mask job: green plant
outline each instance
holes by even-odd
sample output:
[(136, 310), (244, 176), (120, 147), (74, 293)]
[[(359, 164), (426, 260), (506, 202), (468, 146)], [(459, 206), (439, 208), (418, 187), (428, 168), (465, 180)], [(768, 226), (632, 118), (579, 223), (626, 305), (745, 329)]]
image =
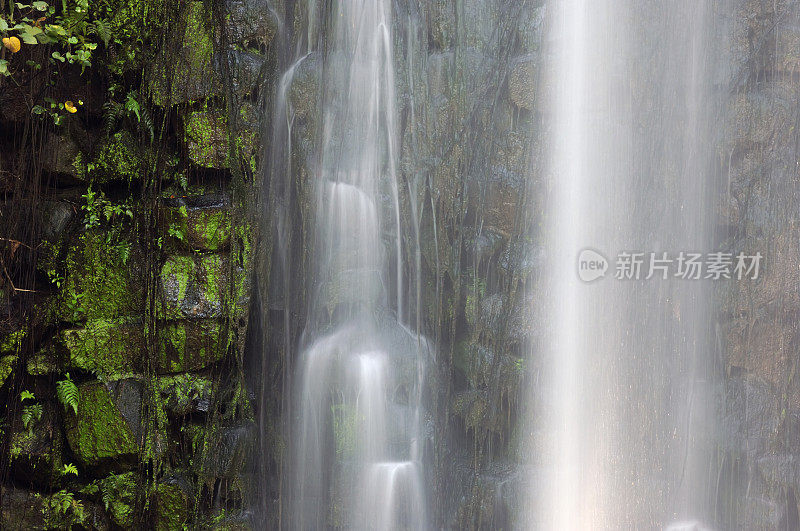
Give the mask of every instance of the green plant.
[(100, 225), (100, 206), (103, 200), (103, 194), (101, 191), (99, 194), (92, 190), (91, 184), (86, 193), (81, 196), (87, 202), (80, 208), (85, 212), (84, 219), (84, 228), (88, 230)]
[[(152, 143), (156, 130), (150, 113), (146, 107), (140, 103), (140, 97), (136, 91), (129, 91), (123, 102), (119, 102), (113, 99), (109, 100), (103, 105), (105, 133), (110, 136), (117, 128), (121, 122), (126, 122), (130, 125), (132, 130), (141, 132), (147, 135)], [(112, 87), (109, 91), (113, 94), (117, 87)]]
[(78, 469), (77, 468), (74, 464), (70, 463), (68, 464), (64, 464), (62, 468), (61, 473), (62, 476), (66, 476), (70, 474), (77, 476), (79, 475)]
[(119, 256), (120, 260), (123, 264), (127, 265), (130, 258), (131, 248), (131, 244), (128, 242), (119, 242), (115, 247)]
[(42, 507), (41, 511), (48, 528), (53, 528), (70, 529), (75, 525), (80, 525), (86, 522), (87, 515), (81, 501), (75, 498), (74, 494), (66, 490), (61, 490), (43, 499)]
[(135, 479), (133, 473), (123, 473), (125, 474), (111, 475), (99, 481), (99, 486), (101, 494), (101, 498), (105, 508), (112, 516), (113, 520), (118, 524), (123, 526), (127, 526), (133, 523), (131, 520), (133, 515), (133, 504), (135, 496)]
[[(105, 21), (96, 21), (92, 24), (87, 20), (89, 11), (88, 0), (80, 0), (74, 1), (62, 0), (62, 9), (58, 10), (46, 1), (35, 0), (30, 5), (19, 2), (9, 2), (9, 12), (0, 14), (0, 31), (7, 39), (14, 35), (26, 45), (59, 44), (61, 49), (53, 52), (50, 57), (51, 62), (67, 62), (81, 65), (82, 69), (91, 65), (92, 52), (98, 47), (89, 36), (101, 33), (101, 37), (107, 26)], [(9, 77), (8, 61), (5, 61), (3, 74)], [(49, 18), (54, 23), (46, 23)]]
[(186, 240), (186, 235), (183, 229), (180, 224), (174, 223), (170, 223), (168, 228), (168, 232), (169, 236), (173, 237), (183, 242), (187, 241)]
[(76, 292), (69, 292), (66, 294), (65, 305), (70, 321), (78, 321), (82, 320), (85, 314), (84, 298), (85, 294)]
[[(180, 222), (171, 222), (168, 228), (168, 235), (185, 243), (187, 236), (185, 230), (185, 224)], [(188, 219), (188, 211), (185, 205), (182, 205), (179, 210), (180, 215), (183, 220)]]
[[(24, 427), (32, 432), (33, 424), (42, 418), (43, 412), (43, 406), (39, 403), (32, 403), (24, 406), (22, 410), (21, 419)], [(20, 399), (23, 403), (27, 400), (35, 400), (35, 395), (29, 391), (25, 390), (20, 393)]]
[(43, 412), (42, 404), (36, 403), (24, 407), (22, 413), (21, 420), (22, 418), (23, 426), (27, 429), (32, 429), (33, 423), (41, 419)]
[(64, 277), (54, 268), (49, 268), (46, 273), (50, 282), (55, 285), (57, 289), (60, 289), (62, 284), (64, 281)]
[[(0, 32), (5, 48), (11, 52), (12, 56), (27, 47), (43, 45), (50, 47), (46, 61), (54, 65), (65, 63), (81, 66), (81, 72), (92, 65), (92, 56), (101, 40), (107, 43), (109, 26), (108, 22), (99, 18), (92, 21), (88, 0), (61, 0), (60, 6), (41, 0), (28, 3), (16, 2), (3, 3), (0, 12)], [(77, 112), (77, 106), (71, 101), (58, 101), (45, 96), (41, 101), (35, 102), (31, 109), (33, 114), (50, 116), (56, 125), (60, 124), (67, 115)], [(22, 63), (14, 61), (11, 57), (5, 56), (0, 61), (0, 75), (14, 79), (15, 83), (20, 84), (13, 76), (26, 71)], [(30, 73), (41, 70), (43, 64), (29, 57), (24, 63)], [(58, 69), (54, 69), (51, 75), (58, 75)]]
[(71, 378), (70, 374), (66, 372), (65, 379), (56, 382), (56, 387), (57, 397), (67, 410), (71, 407), (76, 415), (78, 414), (79, 396), (79, 390), (77, 386)]
[(125, 203), (115, 203), (108, 200), (103, 191), (94, 191), (90, 184), (86, 193), (81, 196), (86, 202), (80, 208), (85, 212), (84, 217), (84, 228), (88, 230), (94, 228), (98, 227), (104, 222), (110, 222), (117, 219), (133, 219), (133, 212), (129, 204)]

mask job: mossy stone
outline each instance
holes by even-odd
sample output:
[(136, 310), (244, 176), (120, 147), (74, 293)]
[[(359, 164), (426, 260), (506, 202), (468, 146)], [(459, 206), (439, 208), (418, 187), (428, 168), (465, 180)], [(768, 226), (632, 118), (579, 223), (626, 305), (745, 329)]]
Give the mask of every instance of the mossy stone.
[(60, 480), (63, 463), (63, 441), (60, 426), (59, 416), (56, 409), (61, 406), (51, 403), (44, 403), (42, 417), (27, 429), (19, 425), (19, 431), (12, 432), (8, 456), (14, 477), (21, 481), (32, 482), (41, 487), (48, 487)]
[(77, 415), (68, 412), (65, 416), (65, 426), (68, 443), (73, 452), (82, 465), (90, 467), (109, 465), (116, 467), (130, 466), (135, 460), (138, 449), (132, 429), (115, 404), (106, 386), (98, 382), (84, 383), (79, 386), (80, 401)]
[(19, 354), (26, 331), (25, 329), (20, 329), (6, 335), (0, 342), (0, 354), (4, 355), (15, 354)]
[[(198, 166), (208, 168), (227, 169), (231, 168), (229, 133), (228, 121), (224, 113), (218, 110), (205, 110), (193, 112), (184, 117), (184, 133), (187, 150), (190, 160)], [(255, 129), (239, 129), (235, 137), (236, 151), (254, 169), (254, 160), (257, 145)]]
[(6, 355), (1, 357), (0, 358), (0, 387), (5, 384), (6, 381), (13, 371), (14, 366), (18, 359), (18, 355)]
[(37, 493), (12, 487), (5, 487), (3, 491), (2, 502), (0, 506), (0, 528), (15, 531), (45, 529), (42, 497)]
[(144, 352), (144, 337), (141, 323), (133, 319), (122, 318), (115, 320), (89, 320), (84, 327), (61, 330), (37, 355), (28, 362), (28, 373), (35, 375), (47, 374), (59, 369), (80, 369), (96, 373), (106, 380), (116, 379), (135, 372), (141, 368), (142, 353)]
[(230, 209), (226, 206), (212, 206), (214, 207), (180, 208), (165, 208), (160, 225), (163, 235), (170, 247), (178, 250), (207, 251), (213, 252), (224, 250), (229, 246), (232, 232)]
[(142, 309), (142, 283), (135, 277), (133, 260), (126, 265), (115, 242), (108, 241), (106, 232), (94, 230), (81, 234), (74, 245), (70, 247), (66, 257), (66, 278), (56, 299), (54, 311), (58, 320), (69, 322), (98, 319), (113, 319), (123, 316), (140, 314)]
[(157, 531), (170, 531), (183, 529), (189, 517), (188, 499), (184, 491), (179, 485), (170, 483), (162, 483), (157, 486), (155, 494), (156, 510), (156, 522), (155, 527)]
[(223, 337), (223, 327), (220, 321), (212, 319), (204, 319), (193, 321), (183, 321), (165, 326), (161, 331), (160, 345), (161, 349), (158, 364), (159, 374), (178, 373), (196, 371), (203, 369), (220, 360), (224, 356), (226, 343)]
[(90, 180), (95, 183), (102, 183), (121, 180), (132, 181), (140, 178), (145, 167), (146, 155), (139, 146), (134, 136), (128, 130), (122, 130), (110, 136), (103, 141), (95, 152), (93, 157), (84, 164), (82, 155), (77, 156), (73, 164), (78, 170), (78, 175), (85, 180)]
[(164, 50), (150, 67), (147, 76), (150, 95), (156, 104), (164, 107), (188, 101), (197, 100), (222, 93), (223, 85), (215, 71), (213, 41), (207, 29), (205, 8), (202, 1), (192, 1), (187, 3), (182, 19), (176, 24), (176, 28), (185, 28), (181, 41), (183, 45), (177, 55)]
[(223, 297), (229, 285), (228, 276), (228, 261), (226, 255), (210, 254), (208, 255), (175, 255), (168, 257), (161, 271), (160, 282), (162, 297), (162, 317), (168, 319), (190, 319), (216, 317), (222, 317)]

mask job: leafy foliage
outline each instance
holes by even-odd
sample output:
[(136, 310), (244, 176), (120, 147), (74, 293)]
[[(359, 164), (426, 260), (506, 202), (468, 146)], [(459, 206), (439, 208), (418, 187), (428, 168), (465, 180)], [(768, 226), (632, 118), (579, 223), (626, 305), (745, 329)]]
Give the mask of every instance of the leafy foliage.
[(71, 378), (70, 374), (66, 372), (66, 378), (56, 382), (57, 399), (63, 404), (66, 409), (72, 408), (75, 414), (77, 415), (79, 402), (79, 390), (77, 386)]
[[(121, 123), (126, 122), (130, 125), (132, 130), (137, 130), (147, 136), (151, 143), (154, 139), (155, 131), (155, 126), (151, 115), (146, 106), (141, 103), (139, 95), (136, 91), (131, 91), (127, 93), (124, 102), (119, 102), (112, 99), (108, 101), (103, 105), (104, 120), (104, 127), (106, 135), (111, 135)], [(116, 91), (112, 89), (112, 94)]]
[(110, 222), (116, 219), (133, 219), (133, 212), (129, 205), (125, 203), (115, 203), (108, 200), (102, 191), (94, 191), (91, 186), (87, 190), (86, 194), (81, 195), (87, 202), (80, 208), (85, 212), (84, 219), (84, 229), (98, 228), (102, 222)]
[(74, 464), (70, 463), (66, 464), (64, 464), (61, 473), (62, 476), (65, 476), (71, 474), (76, 476), (80, 475), (77, 468)]
[[(38, 0), (28, 4), (14, 2), (10, 3), (10, 11), (6, 14), (0, 15), (0, 32), (7, 38), (16, 37), (26, 45), (54, 44), (60, 46), (60, 51), (51, 52), (50, 62), (67, 62), (80, 65), (82, 70), (91, 65), (92, 53), (99, 45), (91, 37), (98, 35), (98, 22), (102, 32), (106, 30), (107, 25), (105, 21), (88, 22), (88, 0), (67, 1), (62, 0), (62, 8), (59, 10), (47, 2)], [(0, 71), (4, 76), (12, 76), (7, 60)], [(46, 23), (50, 19), (54, 23)]]
[(40, 420), (43, 414), (43, 408), (40, 403), (36, 403), (24, 407), (22, 411), (21, 419), (24, 427), (27, 429), (32, 429), (33, 425), (36, 421)]
[(41, 511), (48, 528), (72, 529), (76, 525), (81, 525), (85, 523), (87, 519), (87, 514), (81, 501), (75, 498), (75, 494), (66, 490), (61, 490), (43, 499), (42, 507)]

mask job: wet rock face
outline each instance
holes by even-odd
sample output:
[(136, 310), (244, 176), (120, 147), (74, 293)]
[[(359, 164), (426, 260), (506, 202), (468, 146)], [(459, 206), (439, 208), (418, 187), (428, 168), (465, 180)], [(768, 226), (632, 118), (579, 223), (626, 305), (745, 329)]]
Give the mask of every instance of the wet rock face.
[(721, 311), (718, 317), (726, 367), (726, 392), (719, 405), (724, 410), (719, 445), (726, 450), (722, 471), (728, 482), (725, 494), (733, 500), (727, 525), (731, 529), (763, 528), (775, 529), (796, 527), (798, 483), (796, 462), (799, 451), (800, 386), (792, 375), (796, 372), (798, 292), (797, 202), (800, 197), (796, 176), (797, 151), (794, 132), (800, 86), (796, 75), (800, 13), (788, 2), (765, 3), (743, 0), (735, 3), (735, 16), (732, 20), (732, 49), (734, 60), (729, 85), (735, 88), (726, 112), (727, 124), (722, 142), (726, 157), (723, 170), (729, 175), (730, 189), (721, 202), (719, 224), (727, 238), (725, 243), (733, 252), (762, 253), (765, 259), (758, 281), (734, 282), (719, 294)]
[[(124, 82), (119, 94), (103, 93), (93, 100), (83, 94), (88, 77), (75, 77), (75, 91), (64, 97), (85, 100), (71, 122), (42, 136), (42, 201), (37, 213), (36, 270), (30, 273), (36, 296), (31, 308), (34, 318), (10, 329), (4, 312), (0, 323), (0, 396), (11, 404), (4, 429), (2, 468), (9, 472), (2, 486), (0, 525), (3, 529), (180, 529), (195, 521), (234, 519), (255, 482), (244, 480), (255, 446), (250, 393), (243, 386), (241, 367), (250, 307), (254, 228), (246, 213), (257, 195), (252, 187), (260, 170), (262, 117), (255, 98), (269, 75), (270, 44), (278, 29), (278, 16), (270, 1), (230, 0), (224, 28), (218, 28), (201, 2), (185, 2), (173, 10), (181, 22), (170, 21), (169, 45), (153, 50), (135, 83)], [(116, 41), (108, 55), (92, 57), (93, 66), (107, 70), (122, 45)], [(130, 115), (108, 118), (127, 90)], [(14, 295), (6, 291), (5, 276), (0, 283), (0, 299), (6, 312)], [(2, 129), (26, 116), (9, 116), (5, 107), (0, 113)], [(63, 402), (62, 385), (74, 386), (74, 402)], [(132, 2), (133, 9), (153, 13), (149, 2)], [(161, 117), (175, 117), (174, 125), (160, 132)], [(3, 153), (0, 179), (5, 185), (7, 155)], [(138, 41), (125, 51), (145, 56)], [(228, 50), (215, 40), (226, 30)], [(5, 201), (0, 208), (3, 226), (8, 210)]]
[(278, 30), (279, 19), (277, 13), (268, 0), (229, 0), (226, 5), (227, 22), (226, 26), (228, 39), (233, 43), (244, 44), (256, 40), (264, 44), (271, 42)]
[(127, 407), (124, 401), (117, 403), (105, 385), (98, 383), (80, 385), (81, 406), (77, 415), (65, 416), (67, 442), (82, 466), (91, 468), (110, 467), (118, 463), (132, 467), (138, 452), (138, 446), (134, 431), (120, 409), (121, 404), (130, 414), (133, 410)]
[(178, 58), (165, 50), (147, 70), (147, 79), (150, 89), (158, 96), (156, 103), (163, 105), (177, 104), (201, 100), (205, 98), (225, 95), (226, 68), (230, 71), (230, 80), (236, 93), (241, 96), (248, 96), (262, 84), (265, 64), (268, 59), (262, 52), (272, 40), (276, 32), (278, 23), (277, 14), (266, 1), (252, 0), (226, 1), (227, 16), (225, 28), (229, 50), (222, 50), (220, 43), (214, 41), (209, 20), (203, 2), (193, 1), (187, 3), (183, 23), (178, 27), (185, 28), (185, 34), (178, 37)]
[(534, 106), (535, 71), (534, 56), (524, 56), (514, 60), (508, 83), (509, 97), (512, 102), (517, 106), (524, 109), (532, 110)]

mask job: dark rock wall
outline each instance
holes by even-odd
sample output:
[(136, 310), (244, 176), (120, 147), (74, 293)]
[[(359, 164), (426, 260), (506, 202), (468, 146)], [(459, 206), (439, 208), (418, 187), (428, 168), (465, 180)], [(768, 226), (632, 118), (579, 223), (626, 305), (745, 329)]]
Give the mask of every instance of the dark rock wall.
[[(43, 85), (25, 70), (26, 61), (36, 61), (45, 44), (27, 44), (9, 60), (16, 77), (2, 80), (2, 153), (0, 157), (0, 230), (2, 258), (0, 341), (0, 393), (7, 406), (2, 414), (0, 527), (16, 529), (74, 528), (248, 528), (252, 461), (258, 435), (251, 393), (245, 383), (243, 358), (249, 319), (257, 225), (251, 217), (260, 158), (261, 96), (273, 58), (270, 47), (277, 23), (264, 4), (253, 1), (160, 3), (119, 1), (105, 11), (105, 3), (89, 3), (89, 17), (115, 16), (110, 39), (99, 43), (90, 66), (45, 66), (52, 83)], [(41, 101), (42, 93), (58, 101), (73, 100), (78, 109), (59, 121), (24, 110)]]
[[(11, 528), (149, 526), (160, 528), (278, 526), (285, 491), (292, 362), (305, 319), (312, 208), (309, 198), (318, 117), (320, 55), (314, 52), (298, 65), (286, 92), (294, 115), (290, 139), (274, 137), (275, 105), (282, 75), (312, 39), (325, 40), (318, 21), (309, 29), (309, 3), (301, 1), (233, 0), (223, 2), (146, 3), (150, 10), (130, 11), (130, 27), (159, 16), (170, 23), (168, 32), (146, 32), (103, 47), (93, 70), (65, 69), (48, 93), (57, 100), (80, 99), (85, 105), (58, 127), (28, 114), (41, 88), (33, 77), (23, 89), (0, 93), (0, 228), (3, 274), (0, 284), (0, 396), (8, 405), (2, 418), (2, 524)], [(546, 136), (538, 108), (544, 2), (510, 0), (396, 0), (393, 15), (405, 270), (409, 279), (405, 322), (416, 323), (436, 348), (425, 396), (428, 497), (436, 527), (507, 529), (513, 524), (523, 478), (522, 398), (536, 381), (536, 322), (530, 298), (543, 251), (536, 242), (541, 206), (539, 142)], [(718, 155), (731, 187), (719, 205), (719, 232), (732, 250), (760, 249), (767, 257), (761, 280), (720, 288), (716, 332), (724, 357), (720, 364), (717, 439), (716, 523), (726, 529), (797, 529), (800, 480), (800, 388), (794, 377), (797, 367), (798, 237), (796, 223), (800, 74), (800, 6), (788, 0), (739, 0), (727, 15), (735, 67), (720, 77), (730, 96)], [(57, 389), (73, 381), (79, 397), (76, 410), (59, 402)], [(135, 51), (119, 71), (109, 67), (129, 50)], [(126, 107), (131, 90), (140, 114)], [(287, 140), (290, 154), (274, 146)]]
[(726, 112), (725, 134), (719, 145), (720, 164), (729, 177), (729, 189), (719, 206), (719, 220), (731, 251), (750, 249), (764, 254), (764, 267), (758, 282), (738, 282), (720, 289), (717, 339), (724, 347), (723, 372), (718, 403), (719, 468), (717, 500), (718, 523), (725, 529), (799, 529), (797, 494), (800, 487), (796, 464), (800, 443), (800, 387), (795, 377), (798, 369), (798, 276), (800, 267), (797, 229), (798, 167), (798, 120), (800, 116), (800, 8), (796, 2), (765, 2), (744, 0), (736, 2), (731, 23), (734, 65), (729, 81), (730, 97)]

